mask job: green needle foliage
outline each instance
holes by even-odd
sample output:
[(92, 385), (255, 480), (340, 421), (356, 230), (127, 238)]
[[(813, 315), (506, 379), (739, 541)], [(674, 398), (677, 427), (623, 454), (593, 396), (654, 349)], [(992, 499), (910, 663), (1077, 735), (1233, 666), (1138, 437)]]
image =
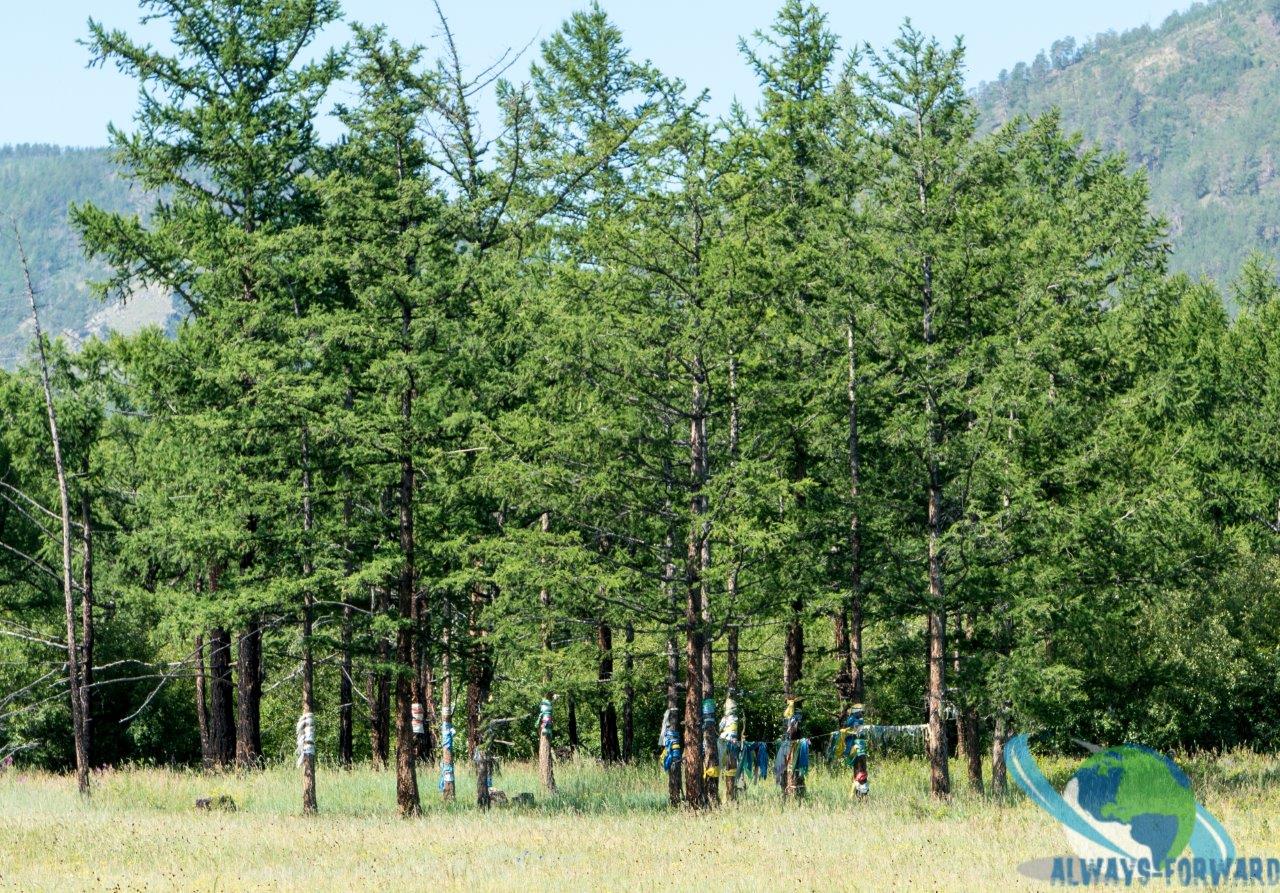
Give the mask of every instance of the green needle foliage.
[[(984, 761), (1018, 730), (1056, 742), (1142, 740), (1156, 747), (1266, 746), (1278, 727), (1277, 549), (1280, 284), (1264, 259), (1249, 261), (1225, 304), (1214, 285), (1171, 274), (1166, 228), (1147, 211), (1148, 180), (1119, 157), (1069, 134), (1057, 112), (984, 129), (963, 81), (964, 54), (905, 25), (889, 48), (844, 50), (817, 7), (787, 0), (773, 25), (740, 45), (764, 98), (713, 121), (702, 96), (634, 57), (600, 5), (573, 14), (518, 73), (515, 59), (468, 70), (443, 17), (437, 44), (402, 44), (377, 25), (354, 25), (341, 51), (311, 50), (340, 12), (330, 0), (152, 0), (143, 9), (171, 26), (171, 51), (92, 23), (90, 50), (140, 83), (134, 126), (111, 132), (118, 170), (156, 198), (148, 215), (87, 198), (71, 216), (111, 295), (161, 289), (186, 310), (177, 330), (51, 346), (51, 372), (76, 507), (76, 592), (94, 643), (91, 711), (94, 759), (254, 764), (291, 755), (299, 709), (314, 714), (320, 760), (396, 762), (398, 807), (413, 815), (436, 787), (421, 778), (453, 728), (455, 773), (468, 771), (476, 746), (522, 755), (572, 746), (611, 762), (650, 758), (664, 716), (682, 727), (684, 756), (668, 793), (700, 807), (723, 795), (702, 700), (736, 699), (748, 741), (778, 739), (786, 700), (799, 699), (816, 752), (857, 701), (881, 724), (927, 724), (932, 793), (983, 783)], [(68, 762), (56, 494), (38, 370), (30, 361), (0, 381), (0, 752), (55, 768)], [(314, 129), (331, 93), (342, 135), (326, 143)], [(541, 699), (552, 701), (552, 727), (538, 731)]]

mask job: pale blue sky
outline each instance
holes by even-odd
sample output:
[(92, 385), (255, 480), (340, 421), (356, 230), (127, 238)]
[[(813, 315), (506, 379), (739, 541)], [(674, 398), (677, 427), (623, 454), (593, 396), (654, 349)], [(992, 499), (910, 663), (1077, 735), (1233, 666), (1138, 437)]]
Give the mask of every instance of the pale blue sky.
[[(22, 142), (103, 145), (108, 121), (127, 126), (135, 104), (134, 86), (112, 70), (86, 69), (87, 52), (75, 42), (86, 34), (85, 20), (92, 15), (110, 25), (137, 31), (138, 10), (135, 0), (0, 0), (0, 144)], [(821, 4), (844, 47), (867, 41), (879, 46), (890, 40), (903, 17), (910, 16), (918, 27), (947, 40), (962, 34), (969, 51), (970, 82), (993, 79), (1001, 69), (1031, 58), (1053, 41), (1068, 34), (1082, 39), (1101, 31), (1159, 24), (1170, 12), (1188, 5), (1187, 0), (1078, 0), (1068, 3), (1029, 3), (1024, 0), (899, 0), (895, 2), (831, 0)], [(737, 38), (769, 25), (780, 0), (606, 0), (602, 3), (623, 30), (636, 56), (650, 59), (668, 73), (683, 78), (693, 89), (710, 88), (714, 112), (724, 111), (735, 96), (754, 103), (756, 88), (737, 51)], [(584, 0), (441, 0), (469, 65), (480, 69), (508, 46), (520, 46), (551, 33), (569, 12), (586, 4)], [(438, 30), (429, 0), (345, 0), (347, 17), (366, 22), (384, 22), (403, 42), (435, 43)], [(340, 44), (344, 29), (338, 28), (325, 39)], [(527, 69), (522, 61), (513, 73)]]

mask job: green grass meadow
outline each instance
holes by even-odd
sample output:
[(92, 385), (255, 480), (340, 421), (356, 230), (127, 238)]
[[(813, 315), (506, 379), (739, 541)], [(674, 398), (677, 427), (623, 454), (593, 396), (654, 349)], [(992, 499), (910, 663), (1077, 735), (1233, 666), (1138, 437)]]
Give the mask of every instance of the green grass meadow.
[[(325, 767), (319, 777), (320, 815), (299, 816), (299, 774), (289, 765), (241, 775), (133, 767), (94, 774), (92, 799), (81, 802), (71, 777), (12, 771), (0, 775), (0, 890), (210, 891), (487, 890), (935, 890), (939, 891), (1049, 889), (1016, 874), (1020, 862), (1066, 851), (1065, 837), (1050, 818), (1018, 793), (1005, 802), (960, 790), (945, 804), (928, 797), (926, 766), (922, 760), (895, 758), (873, 762), (873, 795), (863, 803), (850, 800), (847, 776), (815, 767), (806, 803), (783, 806), (772, 782), (753, 785), (736, 804), (697, 814), (665, 806), (665, 779), (654, 762), (607, 770), (586, 759), (557, 766), (560, 795), (550, 800), (539, 795), (535, 766), (507, 765), (495, 783), (509, 794), (535, 792), (536, 806), (475, 810), (473, 779), (461, 772), (458, 803), (441, 804), (433, 770), (420, 771), (425, 815), (406, 821), (395, 816), (393, 775), (364, 767), (346, 771)], [(1201, 801), (1223, 822), (1244, 854), (1280, 855), (1280, 760), (1241, 753), (1184, 760)], [(235, 798), (236, 813), (196, 812), (195, 798), (223, 794)], [(1042, 764), (1055, 785), (1063, 785), (1079, 761), (1055, 758)]]

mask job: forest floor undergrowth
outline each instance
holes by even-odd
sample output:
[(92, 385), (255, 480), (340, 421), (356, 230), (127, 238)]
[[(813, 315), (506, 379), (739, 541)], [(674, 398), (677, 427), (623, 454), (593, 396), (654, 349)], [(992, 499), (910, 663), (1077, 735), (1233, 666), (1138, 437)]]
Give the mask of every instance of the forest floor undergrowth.
[[(1023, 861), (1069, 852), (1063, 833), (1051, 818), (1017, 792), (1004, 801), (969, 793), (961, 776), (949, 802), (935, 802), (927, 793), (927, 766), (921, 759), (889, 758), (872, 761), (872, 795), (862, 803), (851, 800), (847, 775), (818, 766), (810, 773), (808, 800), (783, 807), (772, 780), (752, 784), (738, 802), (698, 814), (666, 807), (665, 778), (654, 760), (608, 770), (585, 758), (556, 766), (560, 795), (546, 799), (539, 790), (535, 765), (507, 764), (494, 783), (508, 794), (534, 793), (535, 805), (496, 808), (485, 814), (474, 808), (474, 778), (460, 771), (457, 803), (441, 804), (433, 767), (420, 767), (424, 816), (406, 822), (395, 815), (394, 774), (361, 767), (346, 771), (322, 765), (318, 783), (320, 815), (301, 816), (299, 772), (286, 765), (240, 775), (141, 767), (95, 772), (91, 799), (80, 801), (72, 777), (12, 770), (0, 775), (0, 890), (222, 891), (475, 890), (641, 890), (700, 887), (717, 890), (979, 890), (1050, 889), (1016, 873)], [(1201, 802), (1221, 820), (1242, 853), (1280, 856), (1280, 758), (1236, 753), (1182, 759)], [(1041, 761), (1050, 779), (1060, 790), (1081, 760), (1060, 757)], [(195, 798), (222, 795), (235, 800), (236, 812), (199, 812)]]

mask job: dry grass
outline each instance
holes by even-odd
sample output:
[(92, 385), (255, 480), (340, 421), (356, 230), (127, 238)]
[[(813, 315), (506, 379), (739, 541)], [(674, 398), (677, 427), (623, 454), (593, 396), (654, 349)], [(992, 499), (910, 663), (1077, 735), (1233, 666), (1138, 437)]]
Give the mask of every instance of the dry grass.
[[(1063, 837), (1049, 818), (1019, 796), (1005, 804), (961, 792), (946, 804), (934, 803), (924, 791), (926, 774), (920, 761), (888, 760), (874, 763), (873, 796), (865, 803), (850, 803), (845, 778), (814, 769), (808, 803), (783, 809), (772, 783), (753, 787), (739, 804), (698, 815), (666, 809), (663, 779), (654, 763), (607, 772), (587, 762), (559, 766), (562, 795), (530, 809), (507, 808), (482, 815), (469, 805), (473, 790), (464, 778), (458, 806), (440, 805), (431, 774), (422, 773), (427, 815), (407, 822), (393, 816), (393, 778), (367, 769), (322, 771), (319, 784), (321, 816), (297, 816), (299, 779), (290, 766), (239, 777), (142, 768), (99, 773), (91, 801), (80, 802), (68, 777), (10, 772), (0, 778), (0, 890), (306, 890), (443, 889), (494, 890), (644, 890), (704, 885), (716, 890), (1007, 890), (1033, 887), (1015, 872), (1019, 862), (1064, 851)], [(1190, 767), (1202, 800), (1217, 814), (1246, 853), (1280, 850), (1280, 761), (1234, 754), (1216, 761), (1197, 760)], [(510, 793), (538, 790), (531, 767), (514, 764), (502, 776), (500, 785)], [(241, 808), (234, 814), (196, 813), (195, 797), (228, 793)], [(1075, 763), (1060, 759), (1046, 767), (1056, 782), (1064, 781)]]

